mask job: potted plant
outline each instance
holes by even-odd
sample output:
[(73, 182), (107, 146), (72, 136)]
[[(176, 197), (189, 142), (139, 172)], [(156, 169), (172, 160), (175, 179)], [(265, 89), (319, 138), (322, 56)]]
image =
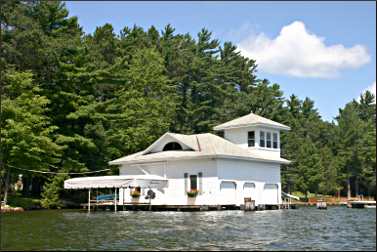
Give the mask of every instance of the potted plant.
[(136, 190), (135, 190), (131, 192), (131, 197), (134, 198), (139, 198), (140, 196), (140, 192)]
[(188, 197), (193, 198), (197, 196), (199, 192), (199, 191), (195, 189), (191, 189), (193, 190), (187, 191), (187, 193)]

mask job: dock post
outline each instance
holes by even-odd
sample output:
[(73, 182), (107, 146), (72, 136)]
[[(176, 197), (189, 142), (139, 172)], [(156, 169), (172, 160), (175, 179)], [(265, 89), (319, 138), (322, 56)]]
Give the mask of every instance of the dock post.
[(251, 211), (255, 209), (255, 200), (252, 200), (252, 199), (248, 197), (249, 198), (244, 198), (244, 211)]
[(114, 188), (114, 211), (117, 212), (117, 188)]
[(122, 206), (124, 212), (125, 209), (124, 205), (125, 199), (125, 190), (126, 189), (122, 188), (122, 195), (123, 193), (122, 202)]
[(89, 187), (88, 194), (88, 212), (90, 212), (90, 207), (91, 209), (90, 202), (91, 194), (91, 190)]

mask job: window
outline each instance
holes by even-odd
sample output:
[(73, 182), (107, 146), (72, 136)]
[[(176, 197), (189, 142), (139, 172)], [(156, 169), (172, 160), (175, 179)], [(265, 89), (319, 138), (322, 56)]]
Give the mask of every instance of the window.
[(255, 146), (255, 132), (253, 131), (249, 131), (248, 134), (248, 146), (251, 147)]
[(163, 149), (163, 151), (176, 150), (182, 150), (182, 146), (179, 143), (175, 142), (171, 142), (167, 144), (166, 144)]
[(265, 147), (265, 132), (264, 131), (260, 131), (260, 147)]
[(196, 175), (190, 175), (190, 189), (193, 190), (197, 190), (198, 188), (198, 182), (197, 184), (198, 176)]
[(274, 149), (278, 149), (278, 134), (277, 133), (273, 133), (273, 147)]
[(271, 148), (271, 132), (267, 132), (266, 135), (267, 141), (266, 142), (266, 146), (267, 148)]

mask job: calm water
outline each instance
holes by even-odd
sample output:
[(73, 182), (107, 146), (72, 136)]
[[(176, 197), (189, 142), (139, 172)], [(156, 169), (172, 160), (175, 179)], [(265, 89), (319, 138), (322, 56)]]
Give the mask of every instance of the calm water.
[(89, 214), (78, 211), (32, 211), (14, 214), (2, 214), (1, 219), (1, 248), (9, 250), (25, 249), (42, 250), (143, 250), (152, 249), (167, 250), (171, 249), (178, 250), (327, 250), (376, 250), (376, 209), (350, 209), (343, 207), (331, 207), (326, 210), (320, 210), (303, 207), (295, 210), (281, 210), (254, 212), (230, 211), (200, 212), (117, 212), (101, 211)]

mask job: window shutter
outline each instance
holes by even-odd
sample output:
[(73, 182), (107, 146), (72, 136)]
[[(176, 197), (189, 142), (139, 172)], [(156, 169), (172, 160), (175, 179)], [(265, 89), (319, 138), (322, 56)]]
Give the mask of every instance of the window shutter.
[(188, 173), (184, 173), (184, 192), (186, 193), (188, 186)]
[(199, 186), (199, 192), (202, 193), (202, 172), (199, 172), (198, 174), (198, 178), (199, 182), (198, 180), (199, 184), (198, 182)]

